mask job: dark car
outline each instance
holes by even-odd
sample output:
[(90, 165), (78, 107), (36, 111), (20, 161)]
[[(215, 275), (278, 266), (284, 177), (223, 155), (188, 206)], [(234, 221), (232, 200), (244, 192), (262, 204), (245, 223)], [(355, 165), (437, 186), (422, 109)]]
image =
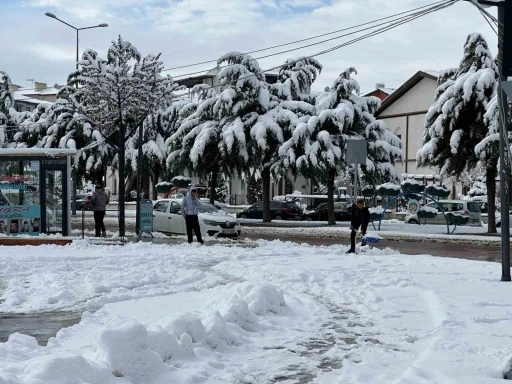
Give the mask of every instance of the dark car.
[[(296, 204), (292, 202), (272, 201), (270, 202), (271, 218), (273, 220), (303, 220), (303, 212), (301, 208)], [(250, 207), (245, 209), (237, 214), (237, 218), (246, 219), (263, 219), (263, 201), (255, 204)]]
[[(335, 221), (351, 221), (351, 207), (349, 204), (342, 202), (334, 202)], [(306, 214), (305, 220), (312, 221), (328, 221), (328, 216), (327, 203), (322, 203), (316, 207), (314, 211)]]
[(92, 210), (91, 195), (85, 194), (77, 194), (76, 197), (76, 209), (79, 210), (85, 209), (86, 210)]

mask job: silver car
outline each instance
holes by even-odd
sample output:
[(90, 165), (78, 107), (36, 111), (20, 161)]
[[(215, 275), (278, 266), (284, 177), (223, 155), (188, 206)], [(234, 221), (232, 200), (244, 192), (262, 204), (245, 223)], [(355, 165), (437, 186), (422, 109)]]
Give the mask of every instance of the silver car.
[[(445, 214), (449, 212), (467, 215), (469, 218), (468, 225), (475, 226), (481, 226), (481, 209), (478, 202), (462, 200), (442, 200), (438, 202), (443, 208)], [(435, 218), (426, 218), (426, 224), (446, 224), (445, 218), (441, 210), (436, 203), (432, 202), (426, 205), (428, 207), (437, 209), (438, 213)], [(418, 224), (420, 221), (416, 214), (410, 214), (405, 217), (405, 223), (412, 224)], [(424, 223), (424, 219), (422, 219), (420, 223)]]

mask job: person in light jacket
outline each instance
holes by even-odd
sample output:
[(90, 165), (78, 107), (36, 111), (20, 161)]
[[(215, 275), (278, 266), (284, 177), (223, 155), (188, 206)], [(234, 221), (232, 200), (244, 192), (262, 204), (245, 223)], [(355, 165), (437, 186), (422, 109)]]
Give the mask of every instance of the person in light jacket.
[(95, 229), (95, 237), (99, 237), (101, 236), (106, 237), (106, 231), (104, 223), (104, 219), (106, 211), (106, 207), (109, 203), (109, 197), (102, 188), (102, 185), (97, 185), (95, 190), (92, 195), (91, 200), (92, 209), (94, 213)]
[(191, 186), (187, 195), (183, 198), (182, 205), (182, 214), (185, 219), (187, 235), (188, 239), (188, 243), (193, 243), (193, 235), (192, 231), (194, 231), (198, 242), (204, 244), (201, 233), (198, 215), (198, 209), (201, 203), (199, 199), (196, 187)]

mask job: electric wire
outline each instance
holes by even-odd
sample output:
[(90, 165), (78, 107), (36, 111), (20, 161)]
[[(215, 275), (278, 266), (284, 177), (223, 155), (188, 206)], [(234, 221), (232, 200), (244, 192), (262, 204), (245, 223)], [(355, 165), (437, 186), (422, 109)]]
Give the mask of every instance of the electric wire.
[[(331, 38), (306, 45), (262, 56), (250, 59), (251, 61), (255, 61), (266, 58), (280, 55), (294, 51), (325, 43), (334, 40), (345, 37), (378, 27), (386, 24), (389, 26), (393, 25), (398, 22), (410, 20), (416, 16), (420, 15), (422, 16), (434, 8), (441, 7), (448, 3), (453, 3), (460, 0), (445, 0), (428, 5), (429, 8), (418, 12), (408, 14), (408, 15), (399, 17), (399, 18), (381, 23), (342, 35)], [(199, 74), (203, 74), (206, 70), (202, 70), (173, 76), (173, 79), (178, 79)], [(230, 65), (216, 66), (215, 69), (220, 69), (228, 67)], [(397, 16), (394, 15), (390, 17)], [(425, 6), (421, 8), (427, 7)]]
[[(385, 20), (409, 13), (438, 4), (445, 2), (447, 0), (441, 0), (436, 2), (435, 2), (422, 6), (381, 18), (367, 22), (353, 26), (330, 32), (290, 42), (255, 50), (246, 52), (243, 54), (251, 54), (268, 50), (282, 47), (316, 39), (322, 37), (349, 30), (376, 23)], [(214, 59), (186, 65), (183, 65), (165, 69), (162, 71), (168, 71), (201, 65), (211, 63), (216, 63), (218, 59)], [(338, 38), (343, 36), (339, 36)]]

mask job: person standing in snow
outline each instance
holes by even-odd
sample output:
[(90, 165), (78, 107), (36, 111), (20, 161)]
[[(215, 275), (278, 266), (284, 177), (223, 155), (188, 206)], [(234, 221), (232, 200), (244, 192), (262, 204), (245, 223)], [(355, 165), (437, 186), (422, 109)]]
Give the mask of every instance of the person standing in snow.
[(356, 203), (352, 206), (351, 219), (351, 247), (347, 253), (355, 253), (356, 235), (360, 227), (363, 237), (366, 233), (370, 218), (370, 213), (368, 208), (365, 203), (364, 199), (358, 199)]
[(187, 235), (189, 244), (193, 242), (193, 235), (192, 231), (194, 231), (198, 242), (204, 245), (204, 241), (202, 239), (199, 221), (198, 216), (198, 209), (200, 205), (200, 201), (198, 195), (196, 187), (191, 186), (187, 195), (183, 198), (182, 205), (182, 214), (185, 219)]
[(97, 185), (95, 190), (92, 195), (91, 200), (92, 209), (94, 213), (95, 229), (95, 237), (106, 237), (106, 231), (104, 223), (104, 219), (106, 211), (106, 207), (109, 203), (109, 196), (106, 194), (101, 185)]

